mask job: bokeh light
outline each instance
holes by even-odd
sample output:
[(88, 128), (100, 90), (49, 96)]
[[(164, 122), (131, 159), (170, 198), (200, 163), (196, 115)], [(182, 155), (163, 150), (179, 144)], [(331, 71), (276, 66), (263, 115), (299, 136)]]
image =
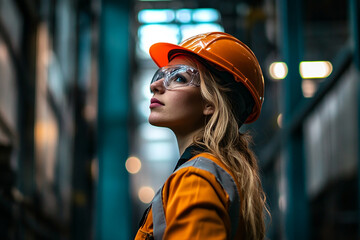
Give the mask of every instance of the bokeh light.
[(303, 61), (302, 63), (301, 61), (299, 68), (302, 78), (307, 79), (320, 78), (324, 78), (328, 77), (331, 73), (333, 69), (332, 64), (328, 61)]
[(128, 172), (132, 174), (135, 174), (139, 172), (141, 168), (141, 162), (139, 158), (132, 156), (133, 157), (129, 157), (126, 161), (125, 166)]
[(287, 75), (288, 71), (287, 65), (283, 62), (275, 62), (271, 64), (269, 68), (269, 72), (271, 77), (276, 80), (284, 79)]
[(138, 196), (141, 202), (146, 203), (150, 203), (152, 200), (155, 194), (154, 190), (150, 187), (148, 186), (144, 186), (140, 188), (138, 192)]

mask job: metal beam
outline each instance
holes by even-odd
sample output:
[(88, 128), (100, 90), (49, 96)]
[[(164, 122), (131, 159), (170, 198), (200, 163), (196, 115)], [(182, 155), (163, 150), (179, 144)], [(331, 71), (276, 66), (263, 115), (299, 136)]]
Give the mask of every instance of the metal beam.
[(128, 93), (129, 71), (129, 21), (130, 9), (128, 1), (102, 0), (101, 5), (100, 34), (99, 59), (99, 85), (98, 108), (98, 153), (99, 169), (96, 210), (96, 231), (95, 238), (103, 240), (112, 239), (130, 239), (130, 215), (129, 184), (128, 175), (125, 169), (124, 164), (128, 154), (128, 137), (127, 126), (129, 99)]
[[(357, 78), (358, 80), (360, 76), (360, 45), (359, 47), (360, 41), (360, 4), (358, 0), (349, 0), (349, 9), (351, 33), (351, 45), (353, 52), (353, 56), (355, 68)], [(357, 116), (358, 126), (357, 130), (358, 134), (357, 142), (358, 140), (358, 149), (360, 149), (360, 92), (360, 85), (359, 80), (357, 82), (358, 87), (357, 88), (357, 107), (358, 107), (357, 111), (358, 117)], [(360, 153), (358, 150), (358, 157), (357, 155), (358, 161), (358, 213), (360, 210)], [(360, 215), (358, 214), (359, 218), (358, 219), (358, 238), (360, 238)]]
[(95, 150), (93, 147), (95, 142), (92, 123), (89, 123), (84, 117), (83, 110), (86, 106), (86, 100), (87, 94), (85, 85), (91, 80), (85, 77), (91, 68), (91, 47), (94, 39), (91, 36), (93, 24), (91, 16), (92, 12), (88, 10), (89, 6), (81, 7), (77, 6), (76, 31), (77, 66), (76, 81), (73, 92), (74, 122), (75, 128), (73, 147), (73, 155), (74, 159), (72, 167), (72, 196), (71, 220), (70, 225), (71, 229), (71, 239), (75, 240), (80, 239), (90, 239), (92, 234), (89, 230), (93, 224), (92, 219), (93, 215), (93, 184), (89, 177), (89, 173), (88, 169), (94, 156)]
[[(290, 239), (294, 240), (301, 239), (309, 239), (308, 212), (308, 201), (306, 193), (305, 180), (305, 163), (304, 154), (303, 133), (302, 126), (299, 127), (289, 134), (287, 140), (282, 143), (284, 152), (286, 184), (285, 233), (285, 239)], [(291, 123), (295, 115), (295, 110), (303, 103), (302, 87), (302, 80), (299, 74), (299, 64), (303, 56), (302, 11), (302, 0), (280, 0), (280, 22), (283, 24), (282, 29), (282, 51), (284, 59), (288, 67), (288, 74), (283, 84), (283, 123), (286, 129)]]

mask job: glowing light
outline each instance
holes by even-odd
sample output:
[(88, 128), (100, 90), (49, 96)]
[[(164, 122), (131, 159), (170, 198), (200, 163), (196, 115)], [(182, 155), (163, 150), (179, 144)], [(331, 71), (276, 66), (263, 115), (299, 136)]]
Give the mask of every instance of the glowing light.
[(307, 79), (320, 78), (324, 78), (328, 77), (331, 73), (333, 69), (332, 64), (328, 61), (304, 61), (300, 63), (300, 73), (302, 77), (302, 78)]
[[(157, 24), (150, 24), (148, 25), (144, 25), (139, 28), (138, 33), (139, 39), (138, 46), (140, 51), (140, 55), (143, 55), (143, 58), (150, 58), (149, 54), (148, 52), (151, 45), (158, 42), (167, 42), (171, 43), (178, 44), (178, 26), (174, 24), (163, 24), (165, 25)], [(166, 33), (165, 35), (162, 33)]]
[(42, 146), (46, 146), (53, 145), (56, 143), (58, 136), (58, 127), (56, 123), (56, 122), (51, 119), (49, 120), (40, 120), (36, 122), (35, 127), (34, 133), (35, 135), (35, 141), (37, 145)]
[(205, 9), (198, 9), (193, 11), (193, 20), (196, 22), (214, 22), (219, 20), (220, 16), (219, 12), (215, 9), (207, 8), (203, 8)]
[(287, 205), (285, 196), (283, 195), (281, 195), (278, 200), (278, 205), (280, 210), (283, 212), (286, 210), (286, 205)]
[(284, 79), (287, 76), (288, 70), (286, 63), (282, 62), (275, 62), (271, 64), (269, 68), (269, 72), (272, 78), (276, 80)]
[(302, 89), (304, 97), (308, 98), (312, 97), (315, 93), (317, 89), (317, 84), (312, 80), (304, 79), (302, 82)]
[(138, 18), (139, 22), (144, 23), (167, 23), (172, 22), (175, 18), (175, 14), (173, 10), (167, 9), (160, 9), (154, 10), (144, 9), (146, 10), (141, 10), (138, 14)]
[(138, 192), (138, 196), (141, 202), (146, 203), (150, 203), (152, 200), (155, 194), (154, 190), (150, 187), (146, 186), (144, 186), (140, 188)]
[(281, 127), (282, 129), (282, 117), (283, 117), (281, 113), (280, 113), (277, 118), (277, 123), (280, 129)]
[(91, 175), (92, 179), (96, 181), (98, 180), (98, 161), (95, 157), (94, 159), (92, 159), (90, 167)]
[(179, 22), (183, 23), (187, 23), (191, 21), (191, 10), (189, 9), (181, 9), (177, 11), (176, 12), (176, 17)]
[(133, 157), (129, 157), (126, 161), (125, 166), (128, 172), (132, 174), (135, 174), (139, 172), (141, 168), (141, 162), (139, 158), (135, 157), (131, 156)]

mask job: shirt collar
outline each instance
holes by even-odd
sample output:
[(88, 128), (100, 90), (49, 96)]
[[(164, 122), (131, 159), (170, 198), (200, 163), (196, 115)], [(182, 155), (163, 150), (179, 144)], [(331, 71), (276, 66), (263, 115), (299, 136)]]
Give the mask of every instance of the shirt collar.
[(178, 161), (176, 166), (174, 170), (175, 171), (184, 163), (186, 162), (200, 152), (204, 152), (205, 149), (203, 147), (196, 145), (191, 145), (185, 149), (184, 153), (183, 153)]

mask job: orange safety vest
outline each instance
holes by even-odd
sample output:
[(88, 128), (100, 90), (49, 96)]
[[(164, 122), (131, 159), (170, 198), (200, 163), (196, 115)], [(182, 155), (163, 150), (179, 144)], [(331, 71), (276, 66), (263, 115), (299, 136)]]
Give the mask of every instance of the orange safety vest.
[(242, 223), (240, 219), (240, 202), (239, 185), (235, 180), (233, 173), (218, 159), (207, 153), (202, 153), (195, 156), (180, 166), (167, 180), (163, 186), (156, 194), (154, 198), (150, 209), (143, 224), (138, 231), (134, 240), (147, 239), (208, 239), (241, 239), (244, 232)]

